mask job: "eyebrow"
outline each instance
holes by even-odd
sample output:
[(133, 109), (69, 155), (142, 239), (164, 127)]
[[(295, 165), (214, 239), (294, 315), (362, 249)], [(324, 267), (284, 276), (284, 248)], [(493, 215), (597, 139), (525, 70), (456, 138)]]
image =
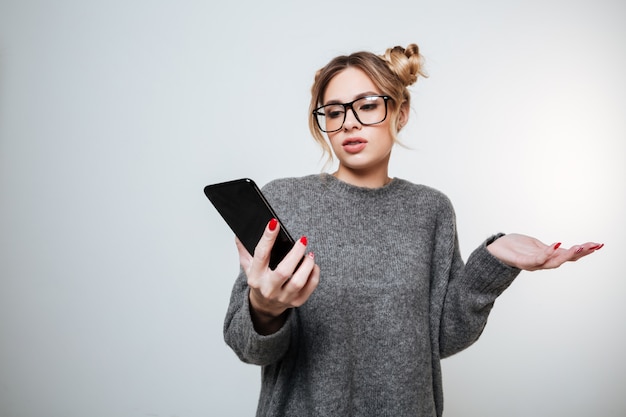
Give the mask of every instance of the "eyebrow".
[[(352, 101), (354, 101), (364, 97), (371, 96), (376, 96), (382, 94), (374, 91), (367, 91), (354, 96)], [(327, 102), (322, 105), (337, 104), (344, 104), (346, 103), (339, 100), (331, 100)]]

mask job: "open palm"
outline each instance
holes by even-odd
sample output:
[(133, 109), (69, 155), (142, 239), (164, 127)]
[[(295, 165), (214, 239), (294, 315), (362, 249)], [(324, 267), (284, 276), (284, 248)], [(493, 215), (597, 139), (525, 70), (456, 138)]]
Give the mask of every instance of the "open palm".
[(561, 248), (561, 244), (557, 243), (549, 246), (532, 237), (519, 234), (507, 234), (492, 242), (487, 248), (491, 253), (505, 264), (524, 270), (533, 271), (537, 270), (557, 268), (567, 261), (575, 261), (596, 251), (605, 245), (591, 242), (573, 246), (568, 249)]

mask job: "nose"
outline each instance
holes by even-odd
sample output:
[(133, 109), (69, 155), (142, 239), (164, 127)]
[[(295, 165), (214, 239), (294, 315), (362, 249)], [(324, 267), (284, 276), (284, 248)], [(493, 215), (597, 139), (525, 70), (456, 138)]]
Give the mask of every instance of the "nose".
[(356, 128), (360, 129), (362, 126), (360, 122), (356, 116), (355, 110), (350, 106), (349, 108), (349, 112), (347, 108), (346, 110), (346, 114), (343, 126), (344, 131), (345, 130), (350, 130)]

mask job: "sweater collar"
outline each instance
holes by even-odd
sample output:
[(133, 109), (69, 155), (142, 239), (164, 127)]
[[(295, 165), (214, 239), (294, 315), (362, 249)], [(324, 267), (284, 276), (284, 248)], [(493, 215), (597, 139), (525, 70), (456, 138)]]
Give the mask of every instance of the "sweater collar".
[(327, 173), (320, 174), (320, 179), (323, 185), (329, 189), (340, 194), (367, 197), (378, 197), (386, 195), (392, 192), (400, 186), (401, 180), (395, 177), (392, 178), (390, 182), (381, 187), (372, 188), (356, 186), (343, 181)]

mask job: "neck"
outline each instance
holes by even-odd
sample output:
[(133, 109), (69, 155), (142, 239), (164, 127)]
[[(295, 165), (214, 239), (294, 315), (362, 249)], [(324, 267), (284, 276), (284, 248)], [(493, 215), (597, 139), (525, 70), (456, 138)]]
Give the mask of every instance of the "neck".
[(340, 165), (337, 171), (332, 175), (340, 180), (349, 184), (360, 187), (373, 188), (379, 188), (388, 184), (392, 180), (388, 175), (387, 169), (381, 170), (374, 172), (362, 172), (354, 170), (351, 170)]

